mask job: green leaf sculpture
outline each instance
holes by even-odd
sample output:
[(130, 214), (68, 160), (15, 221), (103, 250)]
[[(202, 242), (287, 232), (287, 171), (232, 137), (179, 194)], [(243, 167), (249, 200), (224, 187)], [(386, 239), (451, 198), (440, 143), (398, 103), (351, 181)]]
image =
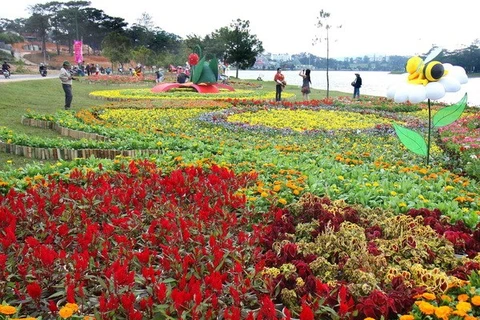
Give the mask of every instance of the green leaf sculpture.
[(197, 82), (193, 82), (196, 83), (203, 83), (208, 84), (215, 83), (217, 82), (217, 78), (214, 76), (213, 69), (212, 71), (208, 62), (204, 62), (200, 77), (199, 78)]
[(397, 135), (402, 143), (404, 144), (406, 148), (415, 153), (423, 156), (427, 156), (427, 145), (425, 142), (423, 137), (418, 133), (412, 130), (402, 126), (395, 123), (394, 122), (393, 126)]
[(440, 109), (433, 117), (433, 127), (440, 127), (448, 125), (454, 122), (459, 119), (467, 105), (467, 93), (465, 93), (464, 97), (457, 103), (453, 105)]
[(218, 79), (218, 62), (217, 58), (212, 58), (209, 63), (209, 66), (212, 71), (213, 72), (215, 81)]
[(194, 83), (199, 83), (200, 78), (202, 73), (204, 64), (205, 63), (205, 59), (203, 56), (195, 67), (194, 65), (192, 79), (193, 84)]

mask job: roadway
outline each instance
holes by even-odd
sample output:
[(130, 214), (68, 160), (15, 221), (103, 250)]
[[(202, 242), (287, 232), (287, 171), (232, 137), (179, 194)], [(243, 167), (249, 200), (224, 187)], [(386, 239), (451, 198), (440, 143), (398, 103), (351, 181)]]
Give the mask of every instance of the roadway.
[(47, 79), (58, 78), (58, 70), (56, 74), (49, 74), (48, 73), (46, 77), (43, 77), (39, 74), (11, 74), (10, 78), (6, 79), (3, 75), (4, 74), (0, 74), (0, 83), (4, 83), (20, 81), (33, 80), (43, 80)]

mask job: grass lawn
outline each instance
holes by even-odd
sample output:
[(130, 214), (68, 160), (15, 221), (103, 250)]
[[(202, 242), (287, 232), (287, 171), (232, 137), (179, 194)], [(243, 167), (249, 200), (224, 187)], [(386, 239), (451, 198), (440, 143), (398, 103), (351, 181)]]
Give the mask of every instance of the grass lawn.
[[(0, 88), (2, 93), (2, 99), (0, 102), (0, 126), (7, 127), (13, 131), (30, 135), (48, 138), (54, 137), (68, 139), (61, 136), (55, 131), (41, 129), (22, 125), (21, 122), (22, 115), (29, 109), (46, 114), (53, 114), (58, 111), (63, 110), (64, 100), (64, 94), (60, 83), (58, 79), (49, 79), (40, 81), (36, 80), (24, 81), (20, 81), (0, 84)], [(109, 103), (108, 101), (94, 99), (88, 96), (89, 92), (96, 90), (103, 90), (112, 89), (113, 86), (101, 85), (92, 85), (85, 82), (74, 82), (73, 87), (73, 97), (72, 109), (78, 110), (94, 106), (98, 106)], [(35, 160), (4, 153), (0, 153), (0, 170), (4, 170), (8, 167), (21, 167), (28, 163), (42, 163)]]

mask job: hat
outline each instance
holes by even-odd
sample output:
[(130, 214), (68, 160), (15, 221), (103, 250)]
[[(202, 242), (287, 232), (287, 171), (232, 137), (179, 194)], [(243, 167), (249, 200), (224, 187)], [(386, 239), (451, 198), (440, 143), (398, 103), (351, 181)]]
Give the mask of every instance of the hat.
[(63, 65), (67, 66), (71, 65), (69, 61), (65, 61), (64, 60)]
[(359, 73), (355, 73), (355, 75), (359, 75)]

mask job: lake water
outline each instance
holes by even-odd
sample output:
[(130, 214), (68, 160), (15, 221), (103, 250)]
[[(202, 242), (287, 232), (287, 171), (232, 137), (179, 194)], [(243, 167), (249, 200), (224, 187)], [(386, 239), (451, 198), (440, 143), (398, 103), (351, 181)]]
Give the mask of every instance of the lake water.
[[(398, 74), (390, 74), (389, 72), (369, 71), (360, 72), (363, 84), (360, 90), (360, 94), (386, 97), (387, 89), (390, 84), (397, 82), (401, 80), (402, 75)], [(480, 106), (480, 78), (470, 78), (468, 83), (462, 86), (461, 91), (454, 93), (448, 93), (440, 101), (448, 103), (455, 103), (459, 101), (467, 91), (468, 95), (468, 105), (473, 106)], [(354, 71), (329, 71), (330, 90), (344, 92), (353, 95), (353, 88), (350, 83), (355, 79)], [(239, 79), (255, 79), (260, 76), (265, 80), (272, 81), (276, 72), (273, 70), (239, 70)], [(312, 87), (318, 89), (326, 90), (326, 71), (313, 70), (311, 73)], [(299, 71), (282, 71), (288, 85), (298, 85), (299, 91), (303, 80), (299, 75)], [(235, 76), (235, 70), (229, 70), (228, 75)]]

